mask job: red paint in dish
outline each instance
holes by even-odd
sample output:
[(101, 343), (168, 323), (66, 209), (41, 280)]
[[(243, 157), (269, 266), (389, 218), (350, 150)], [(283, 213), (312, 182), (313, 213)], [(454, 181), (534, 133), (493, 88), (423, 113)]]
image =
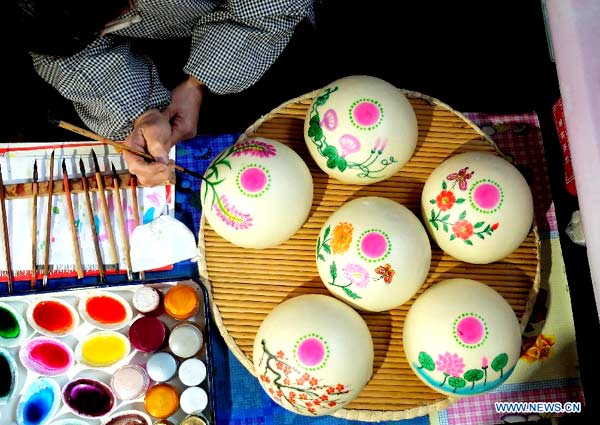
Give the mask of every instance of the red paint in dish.
[(91, 319), (103, 324), (115, 324), (123, 322), (127, 319), (127, 312), (125, 306), (118, 300), (109, 296), (99, 295), (101, 296), (94, 296), (87, 299), (86, 306), (86, 310)]
[(56, 301), (41, 301), (35, 306), (32, 314), (34, 322), (41, 328), (54, 333), (63, 333), (68, 331), (74, 327), (74, 318), (72, 312), (68, 307), (61, 303)]
[(68, 351), (65, 350), (64, 347), (51, 341), (44, 341), (32, 346), (29, 354), (30, 358), (37, 363), (45, 366), (50, 369), (67, 369), (71, 362), (71, 358)]
[(154, 317), (145, 316), (138, 319), (131, 324), (129, 331), (129, 337), (131, 345), (136, 349), (143, 352), (153, 352), (157, 351), (165, 345), (168, 333), (168, 329), (164, 323), (158, 319)]

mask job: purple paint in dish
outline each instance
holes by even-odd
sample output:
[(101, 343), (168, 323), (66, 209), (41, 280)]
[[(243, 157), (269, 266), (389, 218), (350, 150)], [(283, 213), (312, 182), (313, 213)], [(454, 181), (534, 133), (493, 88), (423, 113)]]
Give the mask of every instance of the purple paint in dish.
[(63, 390), (63, 402), (76, 414), (83, 417), (98, 418), (108, 414), (113, 408), (115, 404), (115, 399), (114, 395), (109, 387), (101, 382), (93, 379), (85, 378), (78, 378), (67, 383)]
[(149, 353), (157, 351), (164, 346), (168, 335), (168, 330), (165, 324), (157, 318), (146, 316), (138, 319), (132, 324), (129, 330), (129, 337), (131, 346), (140, 351)]

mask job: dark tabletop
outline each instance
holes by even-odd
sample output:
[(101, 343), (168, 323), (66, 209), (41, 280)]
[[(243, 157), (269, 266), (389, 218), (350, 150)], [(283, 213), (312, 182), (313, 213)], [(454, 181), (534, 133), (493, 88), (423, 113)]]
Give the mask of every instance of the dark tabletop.
[[(595, 390), (599, 369), (592, 346), (600, 332), (585, 249), (572, 243), (563, 233), (572, 212), (578, 208), (576, 199), (565, 191), (562, 153), (552, 119), (551, 108), (560, 95), (555, 66), (550, 57), (540, 1), (524, 0), (446, 2), (438, 1), (362, 1), (324, 0), (317, 6), (316, 27), (308, 24), (301, 25), (285, 52), (259, 83), (242, 94), (219, 96), (207, 95), (201, 112), (199, 132), (205, 134), (241, 132), (259, 117), (286, 100), (323, 86), (340, 77), (355, 74), (365, 74), (380, 77), (399, 87), (421, 92), (437, 98), (460, 111), (503, 113), (537, 112), (541, 124), (562, 246), (570, 288), (577, 335), (577, 343), (587, 408), (585, 414), (591, 417), (598, 411), (598, 394)], [(8, 43), (3, 69), (2, 90), (4, 105), (0, 141), (42, 141), (71, 139), (72, 135), (48, 125), (47, 113), (75, 123), (79, 122), (71, 106), (33, 72), (29, 58), (14, 44)], [(154, 57), (166, 85), (173, 85), (182, 77), (177, 70), (184, 63), (187, 46), (180, 41), (140, 43)], [(570, 417), (565, 423), (580, 423), (581, 418)]]

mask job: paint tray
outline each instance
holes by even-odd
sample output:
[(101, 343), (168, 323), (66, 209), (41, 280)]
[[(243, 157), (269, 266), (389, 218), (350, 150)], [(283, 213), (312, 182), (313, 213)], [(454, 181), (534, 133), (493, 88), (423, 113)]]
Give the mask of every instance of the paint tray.
[[(124, 328), (115, 331), (127, 336), (130, 324), (142, 315), (134, 309), (131, 300), (136, 289), (144, 285), (132, 285), (75, 289), (57, 292), (44, 291), (23, 295), (2, 298), (0, 301), (11, 306), (26, 319), (27, 306), (40, 299), (49, 297), (62, 300), (78, 309), (77, 303), (80, 298), (92, 292), (112, 293), (119, 295), (130, 303), (133, 313), (132, 319)], [(204, 343), (200, 352), (194, 357), (200, 359), (205, 363), (207, 371), (206, 379), (199, 385), (208, 394), (208, 405), (202, 413), (210, 425), (216, 423), (211, 338), (211, 323), (208, 294), (204, 286), (191, 280), (178, 281), (191, 286), (199, 293), (200, 304), (198, 312), (188, 320), (198, 324), (203, 331)], [(70, 379), (78, 376), (95, 378), (109, 385), (111, 374), (123, 364), (145, 364), (145, 360), (152, 354), (139, 352), (132, 347), (130, 354), (123, 360), (109, 367), (101, 368), (92, 368), (76, 362), (68, 373), (53, 377), (61, 388)], [(16, 411), (20, 396), (28, 385), (39, 376), (24, 368), (19, 359), (19, 346), (5, 349), (13, 356), (19, 372), (15, 392), (5, 405), (0, 405), (0, 424), (16, 424)], [(137, 410), (147, 413), (144, 407), (144, 396), (132, 400), (122, 401), (117, 398), (115, 406), (110, 414), (100, 419), (78, 418), (89, 425), (98, 425), (105, 422), (109, 416), (117, 412), (127, 410)], [(96, 330), (80, 316), (80, 324), (74, 333), (59, 339), (75, 350), (77, 341)], [(48, 424), (61, 419), (77, 418), (61, 401), (60, 410)], [(157, 282), (147, 284), (164, 292), (178, 282)], [(182, 322), (163, 314), (157, 317), (166, 324), (169, 329)], [(188, 415), (180, 409), (168, 419), (176, 425)], [(173, 384), (180, 394), (186, 388), (181, 382), (177, 375), (166, 383)], [(27, 323), (27, 339), (42, 336)], [(177, 358), (179, 364), (184, 360)], [(168, 351), (167, 347), (159, 351)]]

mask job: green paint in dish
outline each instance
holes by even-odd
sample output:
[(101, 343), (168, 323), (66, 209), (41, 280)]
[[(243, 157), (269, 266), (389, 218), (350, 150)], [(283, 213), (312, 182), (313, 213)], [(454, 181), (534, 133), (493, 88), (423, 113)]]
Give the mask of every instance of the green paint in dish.
[(10, 310), (0, 305), (0, 337), (6, 339), (12, 339), (17, 337), (21, 334), (21, 329), (18, 320), (13, 311)]

